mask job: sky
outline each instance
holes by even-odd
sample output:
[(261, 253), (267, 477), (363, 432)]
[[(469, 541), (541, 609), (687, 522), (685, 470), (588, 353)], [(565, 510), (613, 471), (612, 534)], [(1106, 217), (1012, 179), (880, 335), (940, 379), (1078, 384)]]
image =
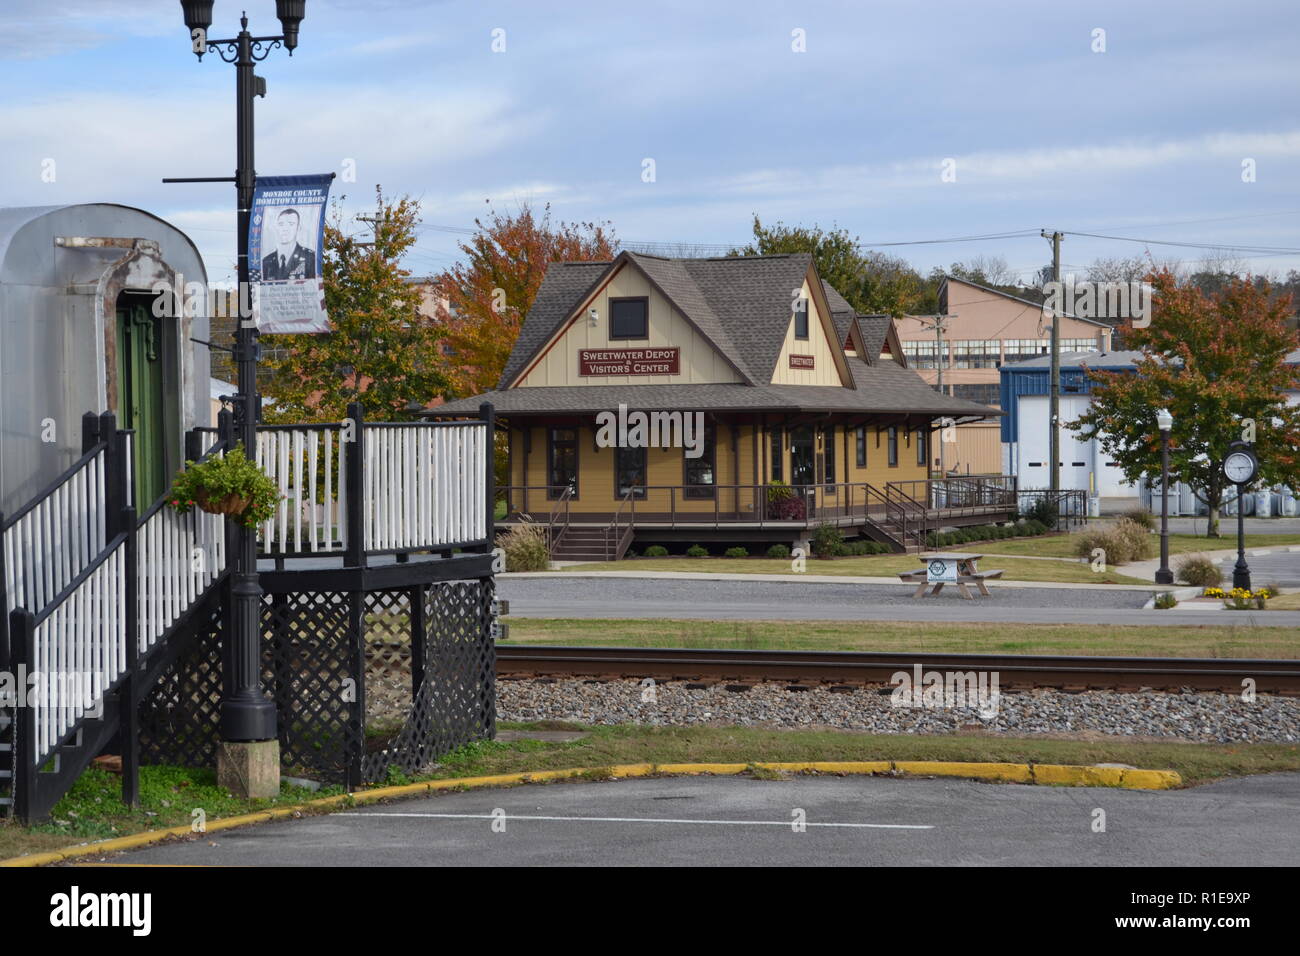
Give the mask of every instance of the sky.
[[(719, 251), (750, 238), (752, 219), (845, 228), (866, 245), (905, 257), (921, 270), (979, 256), (1000, 256), (1026, 280), (1051, 257), (1042, 229), (1116, 237), (1065, 236), (1062, 272), (1082, 272), (1095, 258), (1143, 255), (1189, 262), (1234, 245), (1241, 266), (1258, 274), (1300, 268), (1300, 8), (1293, 0), (1148, 2), (1144, 0), (779, 2), (568, 2), (309, 0), (296, 53), (275, 50), (259, 68), (269, 95), (257, 101), (257, 169), (262, 175), (333, 172), (348, 215), (372, 209), (375, 186), (422, 201), (421, 239), (404, 264), (419, 276), (451, 266), (477, 215), (548, 203), (560, 221), (608, 221), (623, 242)], [(0, 207), (110, 201), (147, 209), (189, 233), (205, 257), (211, 280), (231, 278), (235, 253), (234, 189), (228, 184), (162, 185), (164, 176), (229, 176), (234, 168), (234, 69), (214, 54), (195, 60), (177, 0), (0, 0)], [(211, 38), (234, 36), (244, 8), (254, 35), (278, 34), (274, 0), (216, 0)], [(997, 239), (935, 243), (930, 240), (979, 235)], [(1195, 245), (1157, 245), (1118, 237)]]

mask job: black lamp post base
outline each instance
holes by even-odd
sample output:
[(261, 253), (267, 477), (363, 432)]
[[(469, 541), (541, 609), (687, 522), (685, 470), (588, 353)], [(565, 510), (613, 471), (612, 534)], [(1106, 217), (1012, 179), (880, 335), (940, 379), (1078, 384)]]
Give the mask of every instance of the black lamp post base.
[(1172, 572), (1165, 567), (1155, 572), (1155, 583), (1163, 585), (1172, 585), (1174, 582), (1174, 577)]
[(1239, 564), (1234, 567), (1233, 578), (1233, 587), (1247, 590), (1251, 590), (1251, 578), (1249, 568)]
[(277, 738), (277, 714), (273, 702), (259, 695), (249, 699), (233, 698), (221, 702), (219, 732), (222, 740), (240, 742), (273, 740)]

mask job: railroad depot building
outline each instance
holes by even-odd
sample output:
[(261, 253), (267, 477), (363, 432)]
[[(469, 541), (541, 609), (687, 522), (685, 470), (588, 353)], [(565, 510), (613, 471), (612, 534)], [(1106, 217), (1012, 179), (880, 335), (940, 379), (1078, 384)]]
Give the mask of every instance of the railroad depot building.
[(507, 522), (532, 519), (549, 525), (555, 557), (618, 558), (631, 542), (803, 542), (814, 525), (832, 520), (847, 536), (862, 534), (902, 546), (901, 529), (891, 527), (886, 516), (906, 499), (925, 502), (938, 420), (971, 421), (1001, 414), (996, 409), (936, 392), (909, 366), (890, 318), (860, 315), (818, 276), (810, 254), (673, 260), (625, 251), (612, 261), (551, 264), (495, 391), (430, 409), (435, 418), (475, 415), (481, 402), (491, 402), (508, 441)]

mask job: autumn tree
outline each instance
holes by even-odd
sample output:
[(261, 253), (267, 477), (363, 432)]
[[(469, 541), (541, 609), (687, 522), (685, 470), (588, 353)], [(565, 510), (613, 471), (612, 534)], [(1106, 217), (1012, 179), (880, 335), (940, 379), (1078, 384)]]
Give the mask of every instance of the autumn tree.
[(1300, 407), (1287, 405), (1286, 391), (1300, 388), (1300, 370), (1285, 363), (1285, 356), (1297, 347), (1297, 335), (1286, 326), (1291, 301), (1271, 296), (1269, 286), (1234, 278), (1217, 294), (1208, 294), (1191, 282), (1179, 282), (1172, 271), (1163, 269), (1148, 276), (1155, 290), (1153, 314), (1148, 328), (1124, 327), (1125, 342), (1143, 354), (1133, 372), (1093, 372), (1092, 407), (1069, 427), (1085, 439), (1098, 438), (1109, 459), (1117, 462), (1129, 482), (1161, 474), (1160, 437), (1155, 420), (1158, 409), (1168, 408), (1173, 418), (1170, 455), (1171, 480), (1183, 480), (1209, 509), (1209, 536), (1219, 536), (1219, 509), (1229, 484), (1220, 469), (1231, 442), (1254, 435), (1254, 448), (1260, 460), (1259, 486), (1282, 484), (1300, 487)]
[(475, 219), (476, 234), (460, 247), (466, 258), (438, 277), (435, 283), (443, 301), (437, 308), (438, 321), (445, 327), (448, 352), (445, 368), (454, 395), (471, 396), (495, 389), (549, 264), (559, 261), (606, 261), (617, 255), (617, 243), (609, 222), (552, 223), (550, 204), (545, 205), (539, 218), (526, 201), (514, 215), (491, 210), (484, 219)]
[(345, 417), (348, 402), (359, 401), (370, 419), (389, 421), (410, 420), (416, 415), (407, 408), (414, 402), (421, 406), (447, 392), (447, 381), (439, 365), (443, 332), (434, 318), (420, 314), (421, 290), (406, 281), (410, 273), (399, 266), (401, 258), (415, 242), (420, 204), (406, 196), (388, 200), (377, 186), (375, 214), (346, 230), (338, 199), (326, 224), (323, 272), (325, 305), (332, 330), (326, 334), (266, 335), (267, 345), (276, 347), (264, 364), (275, 373), (267, 391), (274, 404), (266, 409), (266, 419), (283, 422), (337, 421)]

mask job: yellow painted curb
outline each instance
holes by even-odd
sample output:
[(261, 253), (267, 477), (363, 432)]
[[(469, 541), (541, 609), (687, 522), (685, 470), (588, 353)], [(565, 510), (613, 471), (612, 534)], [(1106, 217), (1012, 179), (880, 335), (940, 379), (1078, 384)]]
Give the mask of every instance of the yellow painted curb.
[[(932, 776), (947, 776), (1009, 782), (1080, 786), (1106, 786), (1135, 789), (1167, 789), (1181, 785), (1181, 776), (1176, 771), (1144, 770), (1067, 765), (921, 761), (813, 761), (793, 762), (632, 764), (590, 768), (573, 768), (435, 780), (331, 796), (288, 807), (274, 808), (215, 820), (206, 825), (203, 834), (294, 817), (306, 813), (454, 790), (535, 783), (574, 778), (619, 779), (657, 775), (739, 775), (751, 767), (795, 773), (808, 772), (869, 775), (892, 773)], [(187, 824), (58, 850), (0, 860), (0, 867), (30, 867), (46, 865), (86, 856), (130, 850), (194, 833)]]

